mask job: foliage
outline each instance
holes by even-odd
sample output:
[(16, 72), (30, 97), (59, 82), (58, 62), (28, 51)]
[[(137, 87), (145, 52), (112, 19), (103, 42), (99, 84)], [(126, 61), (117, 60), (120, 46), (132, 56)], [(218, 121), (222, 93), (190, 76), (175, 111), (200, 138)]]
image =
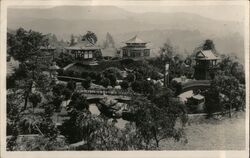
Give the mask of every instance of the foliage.
[(115, 87), (117, 83), (116, 80), (117, 80), (115, 74), (108, 74), (107, 77), (109, 79), (110, 83), (111, 86), (114, 87)]
[(105, 40), (103, 45), (104, 49), (107, 48), (115, 48), (115, 44), (114, 40), (112, 36), (108, 31), (106, 35), (106, 40)]
[(29, 59), (34, 55), (36, 54), (36, 56), (39, 52), (40, 47), (44, 45), (46, 42), (45, 36), (38, 32), (30, 30), (29, 31), (22, 29), (24, 28), (18, 28), (15, 33), (7, 33), (7, 37), (8, 53), (9, 54), (14, 57), (14, 59), (18, 60), (21, 62), (27, 61)]
[(69, 46), (72, 46), (76, 44), (75, 41), (75, 37), (74, 39), (73, 33), (70, 38), (70, 42)]
[(214, 42), (210, 39), (206, 39), (203, 45), (203, 50), (213, 50), (211, 51), (216, 52), (215, 46)]
[(89, 106), (85, 96), (82, 94), (78, 92), (76, 92), (72, 95), (71, 99), (70, 104), (69, 102), (68, 108), (72, 110), (72, 109), (81, 110), (88, 109)]
[(129, 86), (129, 83), (125, 80), (121, 82), (120, 85), (123, 90), (127, 90)]
[(154, 147), (158, 148), (159, 146), (160, 141), (167, 138), (175, 138), (177, 141), (184, 135), (182, 127), (178, 129), (175, 128), (176, 121), (178, 116), (184, 116), (184, 115), (183, 111), (182, 114), (179, 109), (173, 107), (178, 106), (176, 107), (180, 108), (176, 102), (175, 103), (175, 104), (170, 107), (159, 106), (156, 104), (152, 103), (148, 100), (144, 98), (134, 98), (130, 106), (131, 110), (135, 115), (136, 113), (136, 121), (135, 119), (136, 126), (136, 132), (138, 132), (142, 139), (146, 149), (150, 149), (150, 148)]
[(60, 67), (64, 67), (74, 62), (74, 60), (72, 56), (70, 54), (61, 52), (58, 57), (54, 59), (58, 66)]
[(107, 77), (109, 73), (110, 74), (114, 74), (116, 78), (117, 77), (118, 78), (122, 78), (121, 71), (121, 70), (115, 67), (110, 67), (106, 69), (103, 71), (104, 76)]
[(110, 80), (107, 78), (103, 78), (100, 83), (100, 84), (106, 88), (110, 85)]
[(216, 54), (217, 53), (214, 42), (212, 42), (214, 41), (210, 39), (206, 39), (204, 42), (194, 49), (193, 54), (194, 55), (198, 52), (202, 50), (212, 50), (212, 52)]
[(229, 56), (222, 55), (222, 59), (219, 63), (219, 68), (224, 75), (231, 75), (235, 77), (239, 80), (241, 84), (245, 84), (245, 73), (243, 65), (238, 62), (237, 59), (235, 59)]
[(29, 101), (32, 103), (33, 107), (33, 108), (37, 106), (37, 104), (41, 102), (42, 100), (42, 98), (40, 94), (38, 93), (32, 93), (29, 97)]
[(91, 78), (90, 77), (86, 78), (83, 82), (82, 80), (82, 85), (85, 89), (89, 89), (91, 85)]
[(134, 82), (135, 81), (135, 77), (134, 73), (129, 73), (126, 78), (127, 81), (130, 82)]
[[(26, 140), (20, 139), (19, 135), (28, 134), (37, 134), (41, 136), (45, 140), (47, 140), (47, 145), (52, 143), (50, 147), (53, 148), (53, 144), (58, 136), (58, 130), (55, 125), (52, 121), (51, 117), (53, 114), (54, 109), (50, 109), (53, 107), (49, 104), (45, 103), (43, 104), (44, 110), (37, 112), (34, 111), (30, 113), (30, 107), (24, 110), (20, 105), (21, 100), (20, 99), (21, 94), (17, 91), (12, 91), (14, 92), (7, 95), (8, 99), (7, 106), (7, 119), (8, 117), (7, 126), (7, 135), (11, 135), (11, 139), (7, 141), (7, 146), (8, 150), (40, 150), (37, 146), (42, 147), (44, 144), (33, 139), (27, 140), (30, 145), (26, 146)], [(37, 104), (40, 99), (39, 95), (35, 94), (30, 94), (30, 100), (34, 105)], [(49, 150), (49, 148), (42, 148), (42, 150)]]
[(205, 102), (206, 112), (207, 112), (209, 116), (213, 114), (214, 112), (223, 111), (224, 108), (222, 104), (220, 104), (220, 100), (218, 91), (214, 90), (216, 89), (210, 88), (205, 94)]
[(74, 91), (76, 88), (76, 82), (71, 80), (71, 82), (70, 80), (67, 84), (67, 88), (71, 90), (72, 91)]
[(67, 87), (63, 84), (59, 83), (60, 84), (56, 84), (53, 88), (52, 91), (55, 96), (61, 96), (63, 91), (61, 91)]
[(87, 32), (82, 38), (83, 42), (85, 40), (89, 41), (91, 44), (96, 44), (97, 40), (98, 40), (96, 34), (94, 32), (88, 31)]
[(236, 110), (243, 109), (244, 109), (245, 105), (245, 92), (244, 88), (240, 85), (238, 80), (233, 76), (217, 75), (213, 81), (212, 80), (211, 86), (209, 90), (206, 94), (205, 101), (206, 99), (206, 107), (209, 113), (211, 113), (210, 111), (214, 109), (213, 107), (216, 105), (219, 107), (219, 110), (229, 110), (231, 116), (231, 112), (232, 108), (236, 108)]
[(132, 90), (138, 93), (140, 93), (146, 95), (153, 95), (156, 90), (158, 89), (158, 85), (153, 83), (153, 82), (145, 80), (137, 80), (133, 82), (132, 81), (131, 86)]
[(179, 95), (182, 91), (182, 84), (181, 83), (174, 80), (172, 80), (170, 86), (170, 87), (174, 92), (175, 96)]

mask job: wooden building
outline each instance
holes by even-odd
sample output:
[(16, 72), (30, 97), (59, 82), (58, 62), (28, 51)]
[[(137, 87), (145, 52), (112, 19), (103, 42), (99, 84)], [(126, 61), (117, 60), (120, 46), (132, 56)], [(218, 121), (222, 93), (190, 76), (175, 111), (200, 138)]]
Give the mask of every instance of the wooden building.
[(215, 72), (217, 68), (217, 61), (219, 58), (210, 50), (202, 50), (198, 52), (197, 53), (195, 57), (196, 63), (195, 67), (194, 78), (198, 80), (210, 80), (214, 78)]
[(42, 54), (40, 55), (43, 56), (45, 58), (49, 58), (53, 60), (55, 57), (56, 47), (49, 45), (47, 46), (41, 46), (40, 49)]
[(73, 45), (74, 46), (65, 47), (66, 53), (68, 53), (73, 56), (77, 63), (78, 62), (91, 61), (102, 57), (101, 49), (95, 45), (91, 43), (87, 40), (83, 40), (85, 41), (81, 41)]
[(150, 55), (150, 49), (146, 47), (147, 42), (144, 41), (140, 39), (136, 36), (135, 36), (129, 40), (125, 42), (126, 44), (127, 45), (122, 48), (122, 57), (125, 58), (134, 58), (145, 57), (149, 57)]

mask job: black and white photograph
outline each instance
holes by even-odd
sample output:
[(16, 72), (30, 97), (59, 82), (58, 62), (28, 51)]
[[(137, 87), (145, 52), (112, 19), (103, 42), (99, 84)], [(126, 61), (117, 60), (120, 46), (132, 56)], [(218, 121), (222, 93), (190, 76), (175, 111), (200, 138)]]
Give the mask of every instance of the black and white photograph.
[(0, 53), (5, 57), (1, 58), (2, 68), (6, 68), (3, 75), (5, 86), (0, 88), (6, 102), (1, 102), (1, 127), (4, 126), (0, 136), (5, 143), (3, 150), (8, 153), (38, 151), (59, 151), (63, 153), (74, 151), (104, 151), (150, 151), (249, 151), (248, 120), (248, 98), (249, 80), (248, 71), (249, 43), (248, 39), (249, 23), (249, 3), (245, 1), (217, 2), (201, 2), (177, 3), (165, 1), (134, 1), (111, 2), (89, 1), (80, 5), (64, 1), (57, 3), (37, 3), (33, 2), (7, 5), (5, 0), (5, 21), (1, 33), (1, 42), (5, 51)]

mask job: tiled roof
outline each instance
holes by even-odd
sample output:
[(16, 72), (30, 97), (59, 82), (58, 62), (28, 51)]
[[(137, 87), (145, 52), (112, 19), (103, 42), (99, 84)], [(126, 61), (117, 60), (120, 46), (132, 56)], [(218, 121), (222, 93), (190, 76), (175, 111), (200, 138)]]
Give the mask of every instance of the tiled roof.
[(91, 50), (100, 49), (100, 48), (86, 40), (85, 41), (81, 41), (74, 45), (73, 46), (65, 47), (65, 49), (72, 50), (80, 50), (84, 49)]
[(137, 35), (125, 42), (126, 43), (148, 43), (144, 41), (137, 37)]
[(204, 60), (214, 60), (218, 59), (217, 55), (216, 57), (215, 54), (210, 50), (203, 50), (199, 51), (196, 55), (196, 58)]

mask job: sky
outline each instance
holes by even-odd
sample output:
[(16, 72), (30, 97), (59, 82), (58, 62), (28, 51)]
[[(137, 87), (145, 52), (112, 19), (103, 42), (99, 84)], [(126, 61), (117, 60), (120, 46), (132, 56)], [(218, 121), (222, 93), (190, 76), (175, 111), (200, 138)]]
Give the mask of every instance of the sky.
[(128, 11), (133, 12), (141, 13), (148, 12), (164, 12), (168, 13), (179, 12), (193, 13), (196, 14), (213, 19), (220, 20), (232, 21), (243, 22), (244, 20), (244, 6), (236, 5), (219, 5), (199, 6), (190, 6), (192, 5), (186, 6), (169, 6), (149, 5), (151, 6), (146, 5), (144, 6), (118, 6), (121, 8)]
[[(123, 9), (127, 11), (139, 13), (152, 12), (164, 12), (168, 13), (181, 12), (192, 13), (196, 14), (213, 19), (220, 20), (233, 21), (240, 22), (244, 22), (244, 18), (245, 12), (244, 3), (232, 3), (229, 1), (228, 3), (224, 2), (219, 2), (221, 3), (214, 1), (204, 1), (207, 3), (203, 3), (200, 1), (196, 2), (181, 3), (183, 2), (176, 3), (178, 2), (158, 1), (153, 2), (141, 1), (133, 2), (135, 1), (108, 1), (108, 2), (104, 0), (102, 1), (98, 1), (92, 0), (94, 1), (86, 1), (90, 3), (83, 4), (79, 3), (60, 3), (57, 5), (86, 5), (90, 6), (101, 5), (115, 6)], [(56, 4), (50, 5), (47, 4), (39, 5), (38, 6), (33, 4), (27, 8), (32, 8), (36, 7), (41, 8), (48, 8), (55, 7)]]

